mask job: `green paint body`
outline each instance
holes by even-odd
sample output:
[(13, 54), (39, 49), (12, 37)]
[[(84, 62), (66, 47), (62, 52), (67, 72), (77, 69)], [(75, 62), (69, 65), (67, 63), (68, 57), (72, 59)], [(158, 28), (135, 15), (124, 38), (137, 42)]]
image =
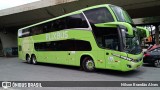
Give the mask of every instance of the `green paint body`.
[[(80, 66), (80, 61), (82, 56), (86, 55), (90, 56), (94, 60), (95, 66), (95, 68), (106, 69), (116, 70), (123, 71), (128, 71), (136, 69), (142, 66), (143, 62), (142, 58), (143, 56), (143, 54), (141, 53), (137, 55), (129, 54), (125, 52), (116, 51), (112, 50), (103, 49), (99, 47), (98, 46), (94, 37), (92, 30), (84, 30), (78, 29), (80, 30), (74, 29), (70, 29), (68, 30), (64, 30), (53, 32), (43, 34), (32, 36), (22, 38), (18, 38), (18, 46), (22, 46), (22, 50), (18, 52), (19, 56), (19, 59), (24, 60), (26, 59), (26, 54), (30, 54), (28, 55), (30, 56), (34, 54), (36, 56), (37, 60), (37, 62), (41, 62), (50, 63), (67, 65), (76, 66)], [(73, 39), (82, 40), (90, 42), (92, 49), (91, 51), (36, 51), (34, 45), (34, 43), (42, 42), (53, 41), (65, 40), (67, 39)], [(103, 5), (100, 5), (91, 7), (84, 9), (65, 15), (55, 18), (47, 20), (43, 22), (38, 23), (33, 25), (28, 26), (21, 29), (20, 30), (38, 25), (44, 23), (52, 21), (59, 18), (65, 17), (71, 15), (78, 14), (84, 11), (89, 10), (95, 8), (105, 7), (109, 9), (115, 21), (116, 22), (106, 23), (97, 24), (94, 26), (101, 27), (115, 27), (118, 25), (124, 25), (127, 29), (128, 27), (128, 34), (132, 35), (133, 33), (132, 27), (130, 24), (122, 22), (118, 22), (116, 19), (116, 17), (109, 6), (107, 4)], [(135, 61), (129, 61), (122, 58), (119, 56), (128, 57), (134, 59)], [(128, 65), (132, 66), (129, 69)], [(109, 55), (106, 55), (106, 53), (109, 53)], [(138, 60), (140, 60), (141, 61), (136, 61)], [(70, 54), (70, 55), (68, 54), (69, 52)]]

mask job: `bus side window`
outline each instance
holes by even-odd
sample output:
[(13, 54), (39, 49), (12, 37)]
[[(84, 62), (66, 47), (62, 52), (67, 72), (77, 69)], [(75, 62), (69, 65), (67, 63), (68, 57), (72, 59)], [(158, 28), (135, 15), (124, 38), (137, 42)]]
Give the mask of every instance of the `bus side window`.
[(86, 19), (83, 14), (80, 14), (82, 20), (81, 27), (84, 28), (89, 28), (89, 26), (86, 20)]
[(51, 25), (51, 31), (55, 31), (56, 29), (55, 28), (56, 26), (54, 22), (52, 20)]
[(52, 24), (53, 23), (49, 22), (47, 23), (46, 23), (42, 25), (43, 27), (43, 33), (47, 33), (52, 32)]
[(37, 35), (38, 32), (37, 31), (35, 28), (30, 28), (31, 32), (31, 35)]
[(30, 28), (31, 32), (31, 35), (38, 35), (43, 33), (43, 30), (41, 29), (43, 29), (41, 25), (40, 25)]
[(43, 33), (48, 33), (48, 27), (49, 26), (45, 25), (43, 27)]
[(91, 51), (92, 49), (90, 42), (81, 40), (77, 40), (75, 41), (76, 47), (76, 51)]
[(30, 29), (28, 27), (26, 30), (25, 28), (22, 32), (22, 37), (26, 37), (30, 35)]
[(88, 28), (89, 27), (87, 23), (87, 22), (82, 14), (75, 14), (77, 15), (68, 16), (67, 19), (67, 24), (68, 28)]
[(63, 41), (58, 41), (54, 42), (55, 46), (54, 44), (55, 50), (56, 51), (74, 51), (75, 49), (74, 41), (72, 40), (61, 40)]
[(91, 51), (92, 49), (91, 45), (88, 41), (78, 40), (64, 40), (60, 41), (56, 41), (48, 42), (36, 43), (34, 44), (36, 52), (37, 51)]
[(52, 31), (58, 31), (59, 29), (59, 22), (60, 21), (56, 20), (51, 23), (51, 27)]
[(22, 30), (19, 30), (18, 33), (18, 37), (21, 38), (22, 38), (23, 32), (22, 34)]
[[(119, 49), (119, 47), (118, 38), (109, 38), (107, 39), (106, 37), (105, 42), (105, 46), (106, 48), (118, 51)], [(115, 35), (114, 37), (116, 37)]]
[(66, 18), (62, 18), (55, 20), (50, 23), (51, 27), (51, 31), (58, 31), (62, 30), (67, 29), (66, 20)]

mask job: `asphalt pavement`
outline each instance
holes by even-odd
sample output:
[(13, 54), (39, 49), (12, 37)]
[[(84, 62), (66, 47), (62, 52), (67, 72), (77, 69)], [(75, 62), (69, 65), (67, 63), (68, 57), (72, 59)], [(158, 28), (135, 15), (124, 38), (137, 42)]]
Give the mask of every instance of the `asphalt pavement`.
[[(96, 70), (96, 72), (91, 73), (89, 72), (81, 71), (79, 67), (67, 66), (63, 65), (59, 65), (51, 64), (41, 63), (37, 65), (28, 64), (25, 62), (21, 60), (18, 60), (18, 58), (10, 58), (0, 57), (0, 81), (160, 81), (160, 68), (156, 68), (149, 65), (144, 65), (140, 68), (139, 69), (128, 72), (124, 72), (109, 70)], [(53, 89), (57, 90), (61, 89), (62, 90), (100, 90), (106, 90), (110, 89), (113, 90), (117, 90), (121, 89), (128, 90), (128, 89), (135, 90), (141, 89), (142, 90), (158, 90), (158, 88), (151, 88), (147, 87), (142, 89), (143, 88), (134, 88), (126, 87), (128, 88), (123, 87), (119, 88), (111, 87), (79, 87), (81, 88), (75, 87), (70, 87), (65, 88), (61, 87), (58, 87), (54, 88), (31, 88), (34, 90), (45, 90), (45, 89), (49, 90), (53, 90)], [(12, 88), (7, 90), (23, 90), (20, 88), (15, 88), (17, 89)], [(25, 90), (31, 90), (28, 88), (22, 88)]]

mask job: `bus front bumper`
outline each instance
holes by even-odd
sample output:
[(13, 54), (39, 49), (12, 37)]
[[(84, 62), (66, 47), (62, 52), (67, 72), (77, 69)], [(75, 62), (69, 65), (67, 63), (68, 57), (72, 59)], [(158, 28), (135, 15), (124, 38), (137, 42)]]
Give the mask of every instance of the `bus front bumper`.
[(143, 64), (143, 60), (139, 61), (141, 62), (130, 62), (126, 63), (126, 64), (122, 70), (123, 71), (129, 71), (134, 70), (140, 68)]

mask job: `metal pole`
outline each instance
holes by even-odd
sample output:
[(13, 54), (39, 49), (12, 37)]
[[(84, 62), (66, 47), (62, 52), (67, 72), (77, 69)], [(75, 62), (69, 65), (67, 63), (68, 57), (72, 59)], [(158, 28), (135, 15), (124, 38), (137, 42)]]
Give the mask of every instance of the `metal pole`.
[(149, 26), (151, 30), (151, 44), (154, 45), (153, 33), (152, 25)]
[(155, 25), (156, 29), (155, 28), (155, 33), (156, 45), (159, 45), (159, 25)]

